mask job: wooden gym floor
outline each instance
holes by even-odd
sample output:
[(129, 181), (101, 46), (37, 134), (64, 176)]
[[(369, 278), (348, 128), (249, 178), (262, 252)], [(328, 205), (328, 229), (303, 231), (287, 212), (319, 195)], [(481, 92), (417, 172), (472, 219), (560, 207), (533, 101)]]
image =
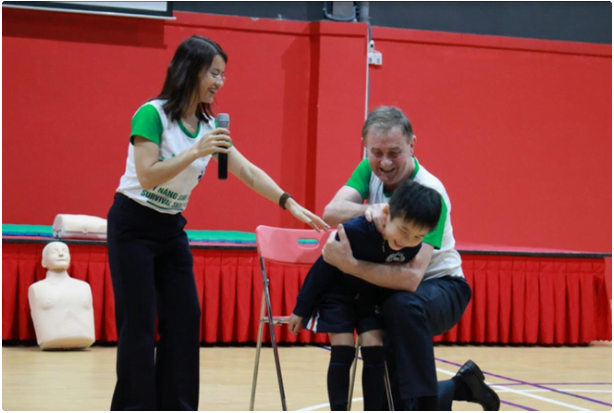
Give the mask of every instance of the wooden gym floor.
[[(501, 410), (612, 410), (612, 342), (597, 342), (585, 347), (528, 347), (454, 346), (438, 345), (435, 349), (439, 379), (449, 379), (468, 358), (474, 360), (485, 373), (487, 382), (493, 384), (502, 401)], [(2, 410), (108, 410), (115, 381), (116, 348), (95, 346), (83, 351), (43, 352), (34, 346), (2, 346)], [(255, 347), (202, 347), (201, 354), (200, 410), (226, 411), (248, 409), (255, 352)], [(280, 353), (289, 410), (328, 410), (325, 379), (329, 353), (328, 348), (311, 346), (280, 347)], [(281, 410), (280, 402), (271, 348), (263, 348), (256, 400), (256, 410)], [(361, 363), (359, 364), (352, 410), (362, 410), (360, 380)], [(454, 410), (481, 410), (479, 405), (460, 402), (454, 404)]]

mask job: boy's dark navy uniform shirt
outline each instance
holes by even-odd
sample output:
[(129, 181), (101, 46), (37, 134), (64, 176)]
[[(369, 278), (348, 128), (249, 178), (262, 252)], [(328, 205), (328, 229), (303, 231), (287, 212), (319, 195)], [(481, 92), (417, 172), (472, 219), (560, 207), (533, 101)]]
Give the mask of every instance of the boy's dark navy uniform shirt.
[[(380, 301), (390, 290), (369, 283), (356, 277), (344, 273), (337, 268), (325, 262), (321, 255), (309, 271), (297, 298), (297, 303), (293, 313), (304, 318), (310, 317), (324, 293), (328, 292), (353, 296), (364, 295), (371, 295), (375, 301)], [(404, 248), (398, 251), (392, 250), (381, 234), (376, 230), (375, 224), (368, 222), (364, 216), (360, 216), (353, 219), (344, 224), (345, 232), (350, 243), (354, 258), (364, 261), (375, 263), (405, 263), (411, 261), (420, 250), (421, 244), (414, 247)], [(335, 239), (339, 240), (338, 234)]]

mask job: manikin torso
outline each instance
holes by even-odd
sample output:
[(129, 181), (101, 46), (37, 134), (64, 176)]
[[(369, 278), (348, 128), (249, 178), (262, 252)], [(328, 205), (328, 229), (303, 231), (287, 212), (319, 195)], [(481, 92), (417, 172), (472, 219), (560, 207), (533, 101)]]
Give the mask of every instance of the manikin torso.
[(52, 349), (68, 349), (89, 347), (95, 340), (93, 306), (92, 292), (88, 283), (71, 278), (66, 271), (70, 263), (70, 256), (67, 245), (61, 242), (53, 242), (46, 245), (43, 251), (42, 266), (48, 270), (46, 278), (31, 285), (28, 291), (29, 302), (38, 344), (43, 350)]

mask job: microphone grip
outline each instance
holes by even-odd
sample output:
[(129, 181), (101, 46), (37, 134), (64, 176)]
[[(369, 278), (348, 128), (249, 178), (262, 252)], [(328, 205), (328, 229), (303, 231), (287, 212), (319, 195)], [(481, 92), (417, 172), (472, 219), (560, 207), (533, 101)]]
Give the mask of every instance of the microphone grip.
[(223, 180), (227, 179), (227, 172), (228, 154), (224, 153), (218, 153), (218, 179)]
[[(218, 179), (223, 180), (227, 179), (228, 158), (228, 154), (224, 153), (218, 153)], [(217, 127), (222, 128), (229, 128), (229, 114), (219, 114), (216, 120)]]

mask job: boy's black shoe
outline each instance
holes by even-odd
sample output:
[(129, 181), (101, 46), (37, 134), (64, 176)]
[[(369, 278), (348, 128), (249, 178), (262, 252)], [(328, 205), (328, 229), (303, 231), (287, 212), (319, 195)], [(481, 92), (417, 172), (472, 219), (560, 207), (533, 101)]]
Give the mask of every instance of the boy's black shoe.
[(472, 393), (473, 400), (468, 400), (482, 405), (484, 411), (498, 411), (500, 408), (500, 399), (494, 390), (484, 383), (485, 378), (480, 368), (473, 361), (468, 360), (459, 370), (454, 377), (460, 379), (465, 383)]

